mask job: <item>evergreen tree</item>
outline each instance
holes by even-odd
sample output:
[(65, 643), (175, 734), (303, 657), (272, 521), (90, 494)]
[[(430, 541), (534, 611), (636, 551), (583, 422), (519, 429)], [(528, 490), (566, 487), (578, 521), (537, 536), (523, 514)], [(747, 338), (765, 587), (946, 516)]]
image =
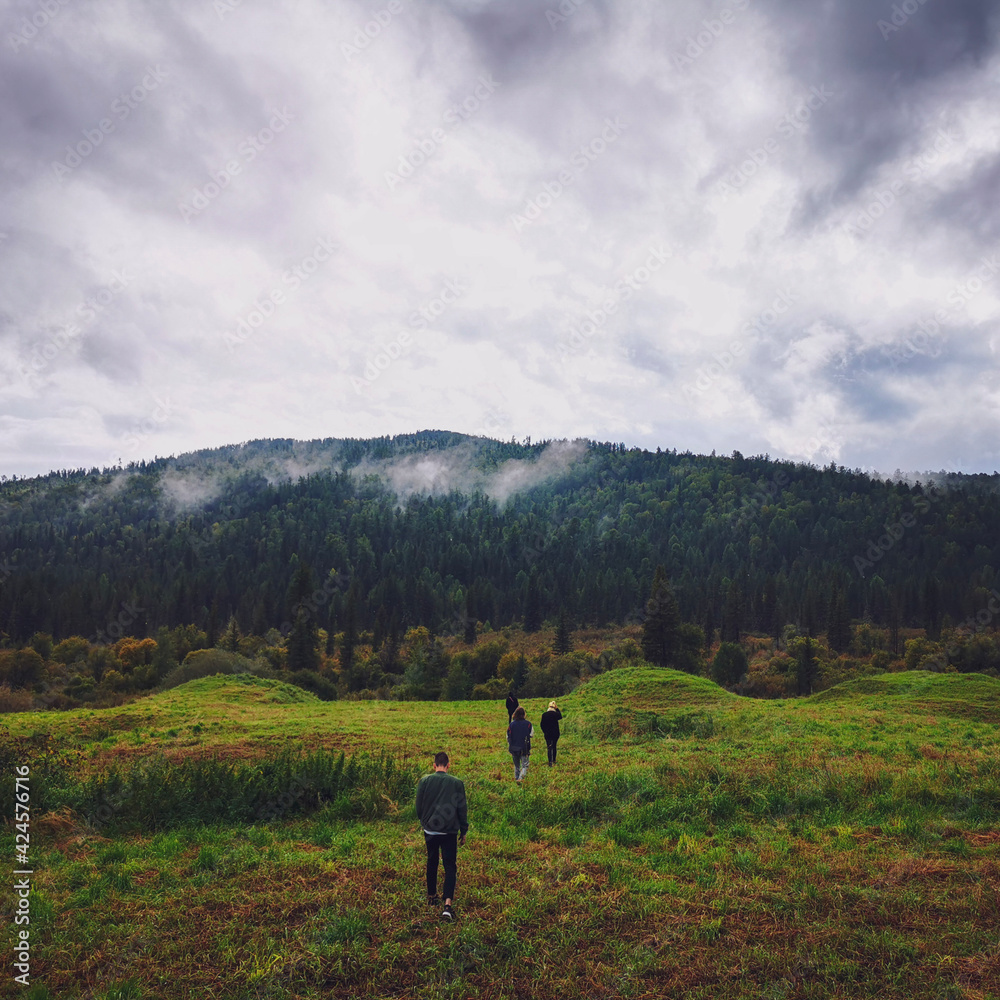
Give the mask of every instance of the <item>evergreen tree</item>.
[(567, 615), (564, 609), (560, 611), (554, 645), (554, 651), (558, 654), (565, 654), (570, 652), (572, 648), (569, 625)]
[(721, 642), (738, 643), (740, 639), (742, 623), (742, 598), (739, 587), (735, 580), (731, 580), (724, 599), (720, 637)]
[(474, 645), (476, 641), (476, 619), (471, 610), (471, 599), (468, 590), (465, 596), (465, 611), (464, 615), (463, 640), (466, 644)]
[(226, 628), (218, 644), (219, 648), (235, 653), (239, 653), (239, 644), (241, 637), (237, 621), (235, 615), (230, 617)]
[(209, 614), (207, 630), (207, 642), (209, 647), (214, 647), (218, 640), (218, 622), (219, 614), (217, 601), (213, 600)]
[(811, 695), (816, 673), (816, 661), (813, 651), (813, 640), (807, 635), (800, 644), (797, 656), (797, 671), (798, 691), (800, 695)]
[(520, 654), (517, 660), (511, 683), (511, 688), (515, 693), (519, 691), (524, 683), (528, 675), (529, 667), (527, 659), (524, 654)]
[(523, 618), (523, 630), (529, 634), (538, 631), (542, 622), (541, 601), (537, 571), (533, 566), (527, 582), (525, 592)]
[(357, 632), (357, 583), (352, 583), (348, 593), (344, 615), (344, 628), (340, 654), (340, 666), (341, 676), (349, 686), (351, 682), (354, 651), (358, 639)]
[(721, 686), (729, 687), (737, 684), (746, 672), (748, 667), (747, 655), (739, 644), (722, 642), (713, 660), (711, 668), (712, 678)]
[(835, 585), (831, 592), (829, 609), (827, 619), (827, 642), (831, 650), (840, 653), (846, 651), (853, 637), (853, 633), (843, 592)]
[(761, 598), (759, 627), (761, 631), (769, 635), (775, 634), (776, 626), (777, 595), (775, 581), (773, 575), (768, 575), (765, 580)]
[(642, 633), (642, 644), (643, 656), (649, 662), (657, 666), (667, 666), (672, 660), (680, 645), (680, 613), (675, 597), (662, 564), (656, 568), (650, 597), (646, 605)]
[(929, 575), (925, 577), (922, 594), (923, 614), (927, 638), (936, 640), (940, 637), (942, 617), (940, 599), (940, 590), (937, 580)]
[(317, 627), (305, 608), (300, 605), (286, 642), (287, 662), (289, 671), (307, 670), (314, 671), (319, 668), (319, 656), (318, 647), (319, 639)]
[(887, 612), (887, 620), (889, 632), (890, 650), (893, 656), (900, 656), (900, 648), (901, 606), (902, 600), (898, 591), (894, 591), (888, 599)]

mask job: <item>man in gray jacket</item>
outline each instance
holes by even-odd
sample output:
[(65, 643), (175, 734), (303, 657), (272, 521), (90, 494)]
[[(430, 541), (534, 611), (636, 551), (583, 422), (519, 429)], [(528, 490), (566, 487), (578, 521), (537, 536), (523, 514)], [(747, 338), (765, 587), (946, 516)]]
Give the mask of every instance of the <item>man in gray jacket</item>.
[(447, 773), (450, 763), (447, 753), (439, 752), (434, 757), (434, 772), (421, 778), (416, 791), (416, 812), (423, 828), (427, 853), (426, 879), (428, 903), (437, 907), (441, 901), (437, 893), (437, 877), (439, 852), (444, 869), (444, 905), (441, 915), (442, 919), (450, 921), (455, 918), (453, 903), (457, 874), (457, 847), (465, 843), (468, 828), (466, 795), (463, 782)]

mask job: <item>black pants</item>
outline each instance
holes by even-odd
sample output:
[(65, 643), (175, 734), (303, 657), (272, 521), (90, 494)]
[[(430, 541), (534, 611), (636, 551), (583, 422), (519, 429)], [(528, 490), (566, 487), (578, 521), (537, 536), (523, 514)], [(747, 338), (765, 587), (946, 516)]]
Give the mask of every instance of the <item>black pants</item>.
[(426, 871), (427, 893), (429, 897), (437, 895), (437, 879), (439, 850), (444, 870), (444, 878), (443, 899), (454, 899), (457, 873), (457, 855), (458, 833), (433, 835), (425, 833), (425, 840), (427, 851), (427, 864)]
[(556, 760), (557, 746), (558, 737), (555, 738), (547, 741), (546, 742), (548, 757), (548, 764), (554, 764)]

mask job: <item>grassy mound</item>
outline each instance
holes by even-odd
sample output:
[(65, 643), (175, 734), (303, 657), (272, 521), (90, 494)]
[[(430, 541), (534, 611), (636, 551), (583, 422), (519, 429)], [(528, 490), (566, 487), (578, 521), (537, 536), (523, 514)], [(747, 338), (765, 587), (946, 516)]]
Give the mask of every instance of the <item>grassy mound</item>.
[(622, 707), (651, 711), (660, 711), (679, 708), (712, 707), (734, 702), (738, 698), (709, 680), (671, 669), (648, 667), (623, 667), (595, 677), (564, 700), (580, 711), (597, 711)]
[(166, 707), (190, 698), (228, 703), (285, 704), (319, 703), (319, 699), (314, 694), (296, 686), (282, 681), (258, 677), (251, 674), (218, 674), (187, 682), (161, 694), (154, 695), (148, 700), (151, 704)]
[(844, 682), (804, 701), (815, 704), (834, 702), (867, 702), (870, 707), (878, 707), (878, 702), (884, 702), (904, 711), (931, 714), (939, 713), (971, 721), (1000, 723), (1000, 680), (979, 674), (942, 674), (925, 671), (908, 671), (856, 679)]

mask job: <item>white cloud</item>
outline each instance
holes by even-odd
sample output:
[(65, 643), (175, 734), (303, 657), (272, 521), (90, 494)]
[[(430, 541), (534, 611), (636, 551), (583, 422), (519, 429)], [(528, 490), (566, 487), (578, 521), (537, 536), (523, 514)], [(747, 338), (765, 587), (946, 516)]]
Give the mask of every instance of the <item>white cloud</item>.
[[(6, 292), (0, 315), (0, 469), (9, 475), (143, 458), (258, 437), (320, 438), (406, 432), (429, 426), (508, 437), (615, 439), (643, 445), (821, 458), (857, 465), (931, 467), (960, 452), (971, 471), (997, 465), (996, 435), (965, 435), (946, 393), (977, 402), (983, 427), (992, 427), (994, 389), (982, 360), (998, 337), (999, 286), (986, 288), (948, 316), (938, 356), (911, 352), (890, 366), (882, 349), (901, 343), (1000, 242), (994, 175), (999, 140), (995, 32), (985, 0), (931, 6), (885, 43), (862, 0), (806, 11), (784, 0), (737, 4), (732, 22), (685, 67), (673, 60), (727, 4), (586, 3), (567, 23), (551, 27), (535, 3), (488, 0), (422, 5), (406, 1), (350, 59), (343, 50), (373, 16), (365, 4), (233, 5), (222, 18), (211, 5), (162, 9), (82, 2), (68, 7), (0, 67), (6, 119), (0, 250)], [(568, 359), (558, 347), (617, 280), (640, 264), (654, 239), (671, 245), (674, 257)], [(51, 170), (154, 65), (167, 73), (61, 181)], [(131, 276), (126, 286), (72, 338), (59, 333), (118, 270)], [(224, 338), (276, 289), (288, 294), (235, 351)], [(282, 279), (324, 237), (339, 249), (293, 290)], [(695, 397), (684, 394), (699, 372), (736, 344), (739, 358)], [(359, 393), (353, 380), (405, 333), (410, 343)], [(413, 321), (451, 279), (467, 289), (423, 326)], [(898, 178), (907, 184), (862, 232), (856, 222)], [(425, 159), (391, 189), (384, 177), (424, 144)], [(791, 307), (753, 332), (746, 329), (787, 292)], [(186, 220), (178, 207), (200, 190), (206, 205)], [(533, 199), (539, 216), (520, 230), (511, 221)], [(804, 113), (802, 100), (825, 86), (833, 96)], [(597, 142), (610, 119), (624, 124), (614, 141)], [(288, 126), (266, 131), (279, 110)], [(798, 111), (802, 128), (780, 125)]]

